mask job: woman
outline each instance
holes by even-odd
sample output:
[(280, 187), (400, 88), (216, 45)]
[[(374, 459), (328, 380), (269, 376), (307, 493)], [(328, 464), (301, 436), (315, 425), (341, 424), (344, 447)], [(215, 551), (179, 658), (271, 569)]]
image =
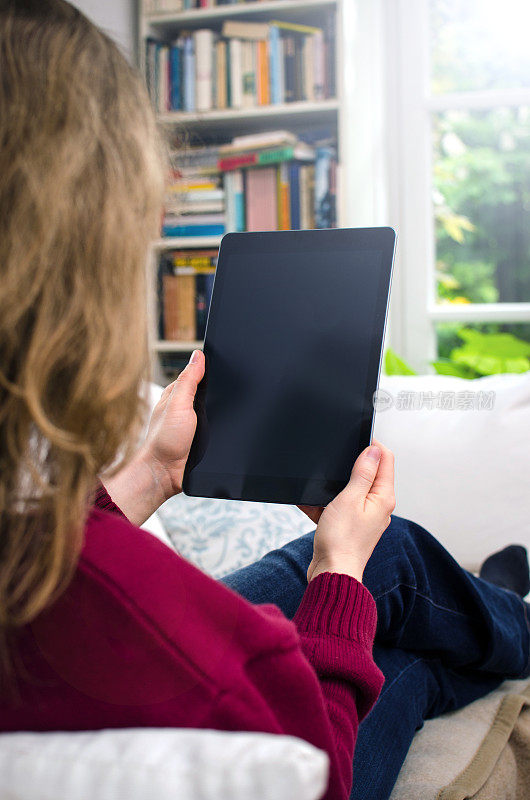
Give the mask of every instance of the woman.
[[(312, 534), (217, 584), (137, 527), (166, 499), (181, 490), (182, 476), (195, 428), (194, 393), (204, 374), (204, 355), (197, 350), (179, 379), (166, 389), (152, 417), (145, 444), (132, 455), (143, 410), (139, 391), (147, 370), (144, 265), (148, 242), (156, 235), (162, 201), (163, 161), (152, 114), (141, 83), (112, 43), (64, 0), (1, 0), (0, 9), (0, 617), (2, 668), (0, 730), (69, 730), (143, 726), (181, 726), (285, 733), (300, 736), (327, 751), (331, 760), (327, 798), (348, 798), (352, 782), (352, 759), (359, 723), (375, 704), (386, 676), (382, 697), (361, 727), (362, 750), (353, 789), (354, 796), (387, 797), (414, 731), (424, 718), (477, 698), (508, 676), (520, 676), (528, 670), (529, 634), (524, 605), (516, 595), (468, 575), (422, 528), (390, 516), (394, 506), (392, 454), (378, 442), (357, 458), (347, 487), (323, 510), (307, 510), (318, 524)], [(378, 637), (372, 658), (377, 603)], [(121, 452), (120, 469), (108, 470)]]

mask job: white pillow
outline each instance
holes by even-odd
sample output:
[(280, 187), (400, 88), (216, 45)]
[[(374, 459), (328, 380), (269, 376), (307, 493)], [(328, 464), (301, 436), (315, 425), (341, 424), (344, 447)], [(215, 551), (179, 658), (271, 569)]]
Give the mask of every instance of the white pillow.
[[(396, 458), (396, 513), (420, 523), (438, 538), (460, 563), (474, 570), (488, 554), (511, 543), (520, 543), (530, 548), (530, 372), (523, 375), (498, 375), (470, 381), (446, 376), (382, 377), (378, 407), (391, 403), (387, 410), (379, 410), (376, 416), (375, 437), (394, 451)], [(436, 396), (446, 404), (455, 408), (437, 409)], [(411, 403), (420, 406), (425, 407), (413, 410), (398, 407)], [(487, 408), (474, 408), (482, 402)]]
[(229, 733), (217, 731), (174, 729), (130, 729), (92, 732), (28, 733), (4, 734), (0, 736), (0, 797), (4, 800), (294, 800), (316, 800), (322, 797), (327, 785), (328, 759), (326, 754), (306, 742), (293, 737), (258, 733)]

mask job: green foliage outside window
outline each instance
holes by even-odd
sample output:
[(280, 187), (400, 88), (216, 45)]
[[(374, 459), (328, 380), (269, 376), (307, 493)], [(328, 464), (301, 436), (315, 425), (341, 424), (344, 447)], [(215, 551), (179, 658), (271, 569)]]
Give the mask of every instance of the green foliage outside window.
[[(479, 108), (450, 108), (433, 114), (433, 203), (436, 251), (436, 299), (439, 304), (502, 303), (530, 302), (530, 105), (510, 105)], [(431, 90), (434, 96), (477, 91), (522, 89), (530, 86), (530, 50), (522, 14), (528, 20), (528, 7), (519, 0), (507, 0), (502, 4), (480, 0), (429, 0), (431, 68)], [(530, 322), (526, 324), (487, 324), (472, 326), (478, 336), (462, 334), (463, 323), (445, 323), (437, 326), (438, 356), (437, 369), (488, 375), (490, 370), (523, 369), (527, 355), (523, 344), (530, 341)]]
[(438, 302), (445, 303), (529, 302), (530, 295), (530, 109), (526, 107), (480, 111), (450, 111), (437, 115), (434, 120), (435, 153), (434, 174), (434, 205), (436, 228), (436, 273)]
[[(470, 379), (501, 373), (522, 373), (530, 370), (530, 342), (519, 339), (512, 334), (504, 332), (496, 333), (485, 333), (476, 329), (461, 327), (456, 333), (461, 344), (451, 349), (449, 357), (436, 360), (431, 364), (438, 374), (455, 376)], [(389, 348), (385, 353), (384, 370), (386, 375), (412, 375), (416, 374), (403, 360)]]

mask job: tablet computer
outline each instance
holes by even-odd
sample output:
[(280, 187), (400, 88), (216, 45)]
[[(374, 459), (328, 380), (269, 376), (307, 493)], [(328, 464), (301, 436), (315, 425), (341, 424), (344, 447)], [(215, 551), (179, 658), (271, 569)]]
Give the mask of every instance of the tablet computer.
[(197, 415), (197, 428), (184, 473), (183, 488), (186, 495), (323, 506), (347, 485), (355, 458), (370, 442), (374, 416), (373, 399), (378, 383), (396, 236), (392, 228), (379, 228), (230, 233), (222, 238), (204, 341), (205, 375), (198, 387), (194, 404)]

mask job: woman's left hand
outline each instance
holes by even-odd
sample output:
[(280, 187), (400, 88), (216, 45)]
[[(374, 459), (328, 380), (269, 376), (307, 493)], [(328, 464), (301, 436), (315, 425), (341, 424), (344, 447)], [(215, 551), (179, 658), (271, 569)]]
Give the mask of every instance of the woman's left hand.
[(166, 387), (152, 414), (145, 443), (148, 458), (156, 471), (165, 473), (167, 491), (168, 497), (181, 492), (184, 469), (196, 429), (197, 419), (194, 407), (194, 400), (198, 384), (203, 379), (205, 368), (205, 358), (202, 350), (194, 350), (188, 364), (175, 381)]
[(202, 350), (195, 350), (188, 364), (175, 381), (165, 389), (152, 414), (145, 442), (130, 462), (114, 476), (101, 479), (112, 499), (130, 521), (140, 526), (170, 497), (182, 491), (183, 474), (197, 424), (194, 402), (197, 386), (204, 376), (205, 358)]

